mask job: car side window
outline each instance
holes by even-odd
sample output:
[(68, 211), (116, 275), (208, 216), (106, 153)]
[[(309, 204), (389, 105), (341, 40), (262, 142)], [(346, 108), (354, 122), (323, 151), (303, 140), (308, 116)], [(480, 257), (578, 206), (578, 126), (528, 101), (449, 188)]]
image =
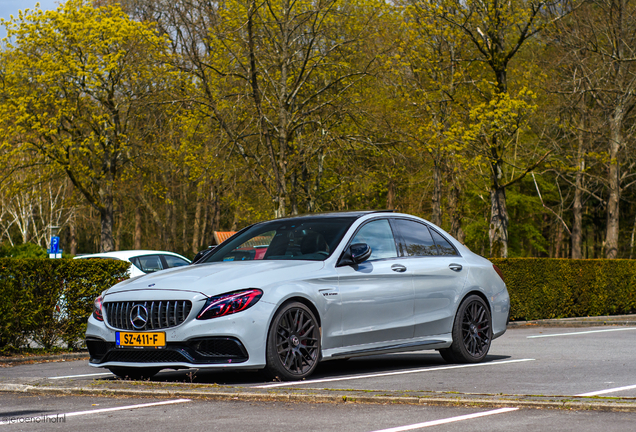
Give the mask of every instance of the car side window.
[(418, 222), (402, 219), (395, 219), (393, 222), (397, 228), (397, 230), (402, 238), (404, 246), (403, 255), (411, 257), (416, 256), (435, 256), (439, 255), (437, 246), (436, 245), (427, 226)]
[(145, 273), (149, 273), (158, 271), (163, 269), (160, 257), (157, 255), (147, 255), (131, 258), (130, 261), (142, 271)]
[(433, 229), (431, 227), (430, 231), (434, 240), (438, 247), (439, 254), (443, 256), (455, 256), (460, 254), (457, 251), (454, 246), (453, 246), (443, 237)]
[(186, 266), (190, 263), (189, 262), (181, 258), (171, 255), (162, 255), (168, 268)]
[(383, 219), (370, 222), (362, 226), (351, 242), (351, 244), (360, 243), (366, 243), (372, 248), (372, 254), (368, 260), (374, 260), (397, 257), (397, 251), (395, 241), (391, 227), (387, 219)]

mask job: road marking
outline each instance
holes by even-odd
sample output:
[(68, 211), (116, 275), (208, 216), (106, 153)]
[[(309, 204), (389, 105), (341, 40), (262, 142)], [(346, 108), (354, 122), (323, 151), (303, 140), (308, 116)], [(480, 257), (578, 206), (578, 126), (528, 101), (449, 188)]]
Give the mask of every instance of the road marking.
[[(103, 413), (117, 411), (135, 409), (179, 403), (190, 402), (190, 399), (179, 399), (173, 400), (141, 404), (100, 409), (51, 415), (16, 418), (15, 421), (7, 420), (0, 422), (0, 425), (5, 424), (43, 423), (47, 423), (46, 419), (58, 419), (55, 421), (48, 421), (54, 423), (61, 422), (61, 421), (65, 422), (66, 417), (70, 417)], [(20, 421), (20, 418), (24, 420), (28, 419), (30, 421)]]
[(286, 382), (255, 386), (251, 388), (265, 388), (284, 387), (298, 385), (312, 384), (329, 382), (350, 380), (381, 377), (408, 374), (426, 372), (473, 367), (479, 367), (493, 365), (531, 361), (536, 359), (518, 359), (516, 360), (512, 360), (495, 362), (461, 365), (432, 368), (427, 368), (385, 373), (371, 374), (334, 378), (310, 380), (306, 381)]
[(586, 393), (575, 395), (576, 396), (584, 397), (585, 396), (595, 396), (609, 393), (618, 392), (625, 390), (636, 389), (636, 385), (629, 385), (631, 386), (626, 386), (622, 387), (614, 388), (598, 391)]
[(496, 410), (477, 413), (453, 417), (445, 419), (431, 421), (415, 424), (392, 428), (375, 431), (373, 432), (399, 432), (406, 431), (455, 422), (473, 419), (491, 415), (500, 414), (517, 410), (519, 408), (502, 408)]
[(109, 372), (107, 373), (105, 372), (103, 373), (86, 374), (76, 375), (62, 376), (52, 377), (48, 377), (48, 379), (54, 380), (59, 379), (72, 378), (83, 377), (100, 376), (104, 376), (113, 375), (113, 374)]
[(565, 333), (557, 334), (537, 335), (533, 336), (529, 336), (526, 338), (542, 338), (546, 337), (567, 336), (585, 334), (597, 333), (606, 332), (621, 331), (632, 330), (636, 330), (636, 327), (632, 327), (630, 328), (619, 328), (613, 329), (597, 330), (578, 332)]

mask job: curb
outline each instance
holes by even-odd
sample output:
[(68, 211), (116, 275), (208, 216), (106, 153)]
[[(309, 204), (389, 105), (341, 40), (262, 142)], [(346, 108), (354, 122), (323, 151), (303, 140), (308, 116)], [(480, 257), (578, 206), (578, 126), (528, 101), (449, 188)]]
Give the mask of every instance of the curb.
[(4, 358), (0, 357), (0, 364), (5, 363), (17, 363), (33, 361), (58, 360), (70, 360), (89, 359), (89, 354), (86, 350), (86, 352), (73, 353), (59, 354), (43, 355), (39, 356), (31, 356), (9, 357)]
[(636, 315), (620, 315), (618, 316), (577, 317), (571, 318), (547, 319), (520, 321), (513, 321), (509, 322), (507, 328), (510, 329), (529, 326), (546, 327), (581, 327), (604, 326), (636, 326)]
[(266, 393), (240, 392), (227, 392), (196, 390), (99, 389), (83, 387), (42, 387), (19, 384), (0, 384), (0, 392), (11, 393), (22, 393), (46, 395), (107, 396), (170, 398), (174, 397), (215, 400), (320, 403), (398, 404), (444, 406), (463, 406), (493, 408), (504, 407), (514, 407), (536, 409), (597, 410), (597, 411), (636, 412), (636, 401), (632, 398), (620, 400), (614, 398), (610, 401), (598, 400), (598, 398), (575, 398), (564, 396), (554, 396), (552, 400), (527, 400), (524, 396), (510, 395), (506, 398), (499, 395), (490, 397), (486, 395), (458, 395), (454, 397), (415, 396), (391, 396), (381, 395), (375, 396), (347, 394)]

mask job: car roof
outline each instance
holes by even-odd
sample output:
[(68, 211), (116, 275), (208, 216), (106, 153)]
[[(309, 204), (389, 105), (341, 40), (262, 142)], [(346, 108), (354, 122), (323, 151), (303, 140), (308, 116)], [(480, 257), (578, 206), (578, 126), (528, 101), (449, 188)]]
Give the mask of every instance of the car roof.
[[(344, 217), (348, 217), (359, 218), (369, 214), (378, 213), (393, 213), (395, 210), (367, 210), (365, 211), (348, 211), (330, 212), (310, 213), (291, 216), (275, 219), (274, 220), (296, 219), (309, 218), (327, 218)], [(269, 222), (270, 220), (263, 222)]]
[(98, 253), (79, 256), (76, 256), (75, 259), (98, 258), (111, 258), (123, 260), (129, 260), (134, 257), (148, 255), (162, 254), (175, 256), (186, 260), (189, 262), (190, 260), (176, 253), (167, 251), (149, 250), (127, 250), (123, 251), (117, 251)]

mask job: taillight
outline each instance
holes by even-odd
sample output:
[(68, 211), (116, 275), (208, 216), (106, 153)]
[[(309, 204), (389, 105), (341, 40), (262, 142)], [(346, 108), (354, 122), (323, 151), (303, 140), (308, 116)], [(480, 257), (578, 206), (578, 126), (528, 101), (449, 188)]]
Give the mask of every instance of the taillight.
[(94, 300), (93, 315), (94, 318), (100, 321), (103, 321), (103, 315), (102, 311), (103, 299), (101, 295)]
[(493, 264), (493, 267), (496, 272), (505, 284), (505, 280), (502, 272), (497, 266)]
[(259, 289), (248, 289), (224, 294), (208, 298), (197, 319), (203, 320), (220, 317), (235, 313), (240, 312), (249, 308), (258, 302), (262, 296), (263, 292)]

